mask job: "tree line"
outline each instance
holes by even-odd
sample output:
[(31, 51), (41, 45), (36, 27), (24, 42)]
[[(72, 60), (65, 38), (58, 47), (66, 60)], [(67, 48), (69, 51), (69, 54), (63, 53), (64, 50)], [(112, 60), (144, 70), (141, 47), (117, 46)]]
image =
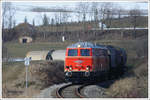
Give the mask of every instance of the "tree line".
[[(77, 23), (81, 22), (83, 26), (83, 35), (86, 28), (86, 22), (88, 21), (95, 22), (96, 25), (98, 21), (99, 22), (101, 23), (101, 30), (103, 30), (105, 21), (107, 21), (107, 28), (111, 27), (112, 21), (115, 17), (116, 18), (119, 20), (121, 19), (124, 14), (126, 14), (130, 17), (130, 21), (135, 29), (136, 29), (138, 22), (137, 18), (141, 16), (142, 14), (141, 10), (137, 8), (132, 9), (128, 11), (125, 11), (121, 6), (117, 5), (114, 3), (104, 2), (106, 3), (88, 2), (79, 2), (81, 3), (77, 3), (75, 8), (74, 9), (68, 10), (67, 7), (61, 8), (57, 10), (51, 9), (51, 12), (55, 11), (54, 12), (54, 17), (50, 19), (46, 14), (46, 13), (42, 16), (41, 15), (42, 23), (41, 27), (45, 26), (45, 27), (50, 25), (58, 27), (56, 26), (64, 25), (64, 29), (67, 29), (67, 27), (66, 27), (69, 22), (68, 21), (70, 17), (71, 19), (71, 13), (76, 13)], [(13, 35), (14, 29), (14, 28), (16, 25), (16, 21), (15, 17), (16, 9), (10, 2), (3, 2), (2, 5), (2, 25), (3, 35), (5, 35), (1, 38), (6, 37), (6, 41), (8, 37), (11, 38), (15, 37), (14, 33)], [(35, 12), (44, 12), (50, 11), (47, 9), (42, 9), (37, 7), (37, 8), (30, 9)], [(31, 25), (36, 26), (35, 23), (36, 23), (34, 18)], [(27, 17), (25, 17), (24, 22), (24, 23), (28, 23)], [(134, 32), (133, 37), (135, 37), (136, 32), (134, 29)], [(43, 37), (45, 37), (46, 32), (43, 32)], [(7, 32), (6, 31), (4, 32), (4, 29), (7, 29)], [(6, 33), (8, 34), (6, 35), (4, 33)], [(64, 31), (65, 33), (65, 30)]]

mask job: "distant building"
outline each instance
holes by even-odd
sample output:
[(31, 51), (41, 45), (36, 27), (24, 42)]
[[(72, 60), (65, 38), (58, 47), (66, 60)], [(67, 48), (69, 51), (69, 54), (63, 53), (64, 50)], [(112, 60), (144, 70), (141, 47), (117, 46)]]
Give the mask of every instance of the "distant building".
[(32, 60), (52, 60), (51, 53), (51, 51), (31, 51), (27, 53), (26, 56), (27, 57), (31, 59)]
[(19, 38), (19, 43), (30, 43), (34, 40), (32, 38), (27, 36), (24, 36)]
[(19, 38), (19, 42), (22, 43), (28, 43), (32, 42), (35, 37), (36, 30), (35, 27), (30, 24), (26, 23), (22, 23), (18, 25), (15, 27), (15, 29), (18, 34)]

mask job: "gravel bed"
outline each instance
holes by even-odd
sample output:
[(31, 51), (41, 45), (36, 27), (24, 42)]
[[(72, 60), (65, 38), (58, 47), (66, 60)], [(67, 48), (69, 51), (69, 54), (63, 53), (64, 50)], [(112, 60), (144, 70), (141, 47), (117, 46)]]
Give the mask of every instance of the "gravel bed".
[(89, 86), (84, 88), (84, 95), (88, 98), (101, 98), (106, 97), (105, 90), (105, 89), (96, 85), (91, 85)]
[(109, 97), (107, 93), (106, 94), (106, 89), (108, 89), (109, 88), (112, 83), (113, 85), (114, 80), (108, 80), (110, 81), (101, 82), (95, 85), (90, 85), (86, 87), (84, 87), (83, 92), (84, 95), (88, 98), (108, 98)]
[(40, 94), (36, 96), (33, 97), (38, 98), (54, 98), (57, 97), (53, 94), (56, 94), (53, 92), (56, 92), (56, 89), (65, 85), (69, 84), (71, 83), (63, 83), (61, 84), (56, 84), (49, 87), (43, 90), (42, 90)]

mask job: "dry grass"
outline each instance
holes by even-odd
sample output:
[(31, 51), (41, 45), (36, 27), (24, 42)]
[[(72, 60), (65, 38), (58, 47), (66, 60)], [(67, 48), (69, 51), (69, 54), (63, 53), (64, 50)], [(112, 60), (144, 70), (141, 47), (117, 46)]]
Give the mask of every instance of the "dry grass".
[(107, 90), (108, 96), (110, 97), (133, 98), (147, 98), (148, 96), (148, 63), (147, 59), (148, 55), (148, 48), (147, 39), (143, 39), (139, 40), (131, 40), (119, 42), (120, 41), (110, 42), (111, 46), (112, 45), (118, 46), (124, 48), (127, 52), (128, 59), (127, 60), (127, 66), (128, 70), (127, 71), (121, 79), (115, 81)]
[(2, 78), (3, 80), (2, 81), (3, 83), (15, 80), (16, 79), (17, 79), (24, 69), (25, 67), (23, 62), (13, 63), (15, 62), (8, 62), (10, 63), (3, 62), (2, 65), (3, 66), (2, 69), (3, 74), (2, 72)]
[(142, 60), (141, 63), (137, 65), (133, 68), (128, 71), (120, 80), (116, 80), (114, 84), (111, 85), (107, 92), (108, 92), (109, 97), (113, 97), (128, 98), (147, 98), (148, 96), (148, 68), (147, 61), (145, 58), (143, 62)]
[(147, 85), (147, 79), (144, 78), (138, 79), (135, 77), (129, 77), (131, 78), (127, 78), (121, 79), (117, 81), (110, 87), (109, 92), (110, 97), (114, 97), (127, 98), (144, 98), (148, 97), (148, 92), (147, 87), (146, 83)]
[(66, 46), (70, 44), (71, 43), (68, 43), (64, 42), (66, 43), (58, 42), (53, 43), (47, 42), (38, 42), (27, 44), (14, 43), (12, 42), (9, 42), (2, 44), (7, 47), (7, 52), (8, 50), (9, 57), (26, 57), (24, 56), (28, 53), (26, 52), (32, 51), (45, 50), (49, 50), (56, 49), (54, 50), (61, 49), (65, 49)]
[(51, 85), (59, 83), (64, 82), (63, 65), (65, 64), (61, 61), (48, 62), (46, 61), (38, 61), (40, 62), (34, 61), (36, 62), (31, 62), (31, 64), (29, 68), (28, 77), (29, 75), (28, 82), (28, 95), (26, 96), (25, 81), (25, 77), (26, 73), (25, 71), (25, 67), (21, 67), (24, 66), (23, 63), (14, 63), (13, 66), (9, 63), (4, 64), (3, 67), (3, 81), (2, 88), (3, 92), (2, 96), (5, 97), (23, 97), (32, 97), (40, 92), (40, 90), (41, 90)]
[[(111, 45), (113, 45), (124, 48), (127, 52), (128, 56), (128, 59), (127, 64), (128, 70), (125, 74), (121, 79), (117, 80), (107, 89), (107, 93), (109, 94), (109, 97), (148, 97), (148, 66), (147, 61), (148, 51), (147, 39), (144, 39), (140, 40), (102, 40), (94, 41), (97, 43)], [(43, 61), (45, 62), (31, 62), (30, 70), (29, 75), (30, 73), (29, 89), (28, 91), (32, 93), (29, 93), (28, 97), (32, 97), (35, 94), (39, 93), (41, 89), (43, 89), (53, 84), (64, 82), (63, 65), (64, 67), (63, 62), (55, 61), (57, 62), (49, 62)], [(2, 72), (3, 70), (2, 76), (3, 74), (3, 97), (26, 97), (25, 94), (25, 69), (23, 63), (3, 63)], [(33, 49), (40, 50), (41, 48), (48, 49), (54, 48), (57, 49), (64, 48), (70, 43), (42, 43), (22, 44), (18, 44), (6, 43), (8, 44), (4, 44), (8, 47), (9, 54), (10, 52), (14, 57), (17, 56), (21, 56), (23, 57), (26, 52), (30, 50), (35, 50)]]

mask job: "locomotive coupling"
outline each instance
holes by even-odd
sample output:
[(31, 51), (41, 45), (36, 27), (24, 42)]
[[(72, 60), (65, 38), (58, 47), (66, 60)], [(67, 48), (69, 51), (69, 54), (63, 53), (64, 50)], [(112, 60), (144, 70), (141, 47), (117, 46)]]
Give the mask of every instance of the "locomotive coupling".
[(71, 77), (72, 76), (72, 72), (66, 72), (66, 76)]
[(85, 76), (88, 77), (90, 76), (90, 72), (85, 72)]

